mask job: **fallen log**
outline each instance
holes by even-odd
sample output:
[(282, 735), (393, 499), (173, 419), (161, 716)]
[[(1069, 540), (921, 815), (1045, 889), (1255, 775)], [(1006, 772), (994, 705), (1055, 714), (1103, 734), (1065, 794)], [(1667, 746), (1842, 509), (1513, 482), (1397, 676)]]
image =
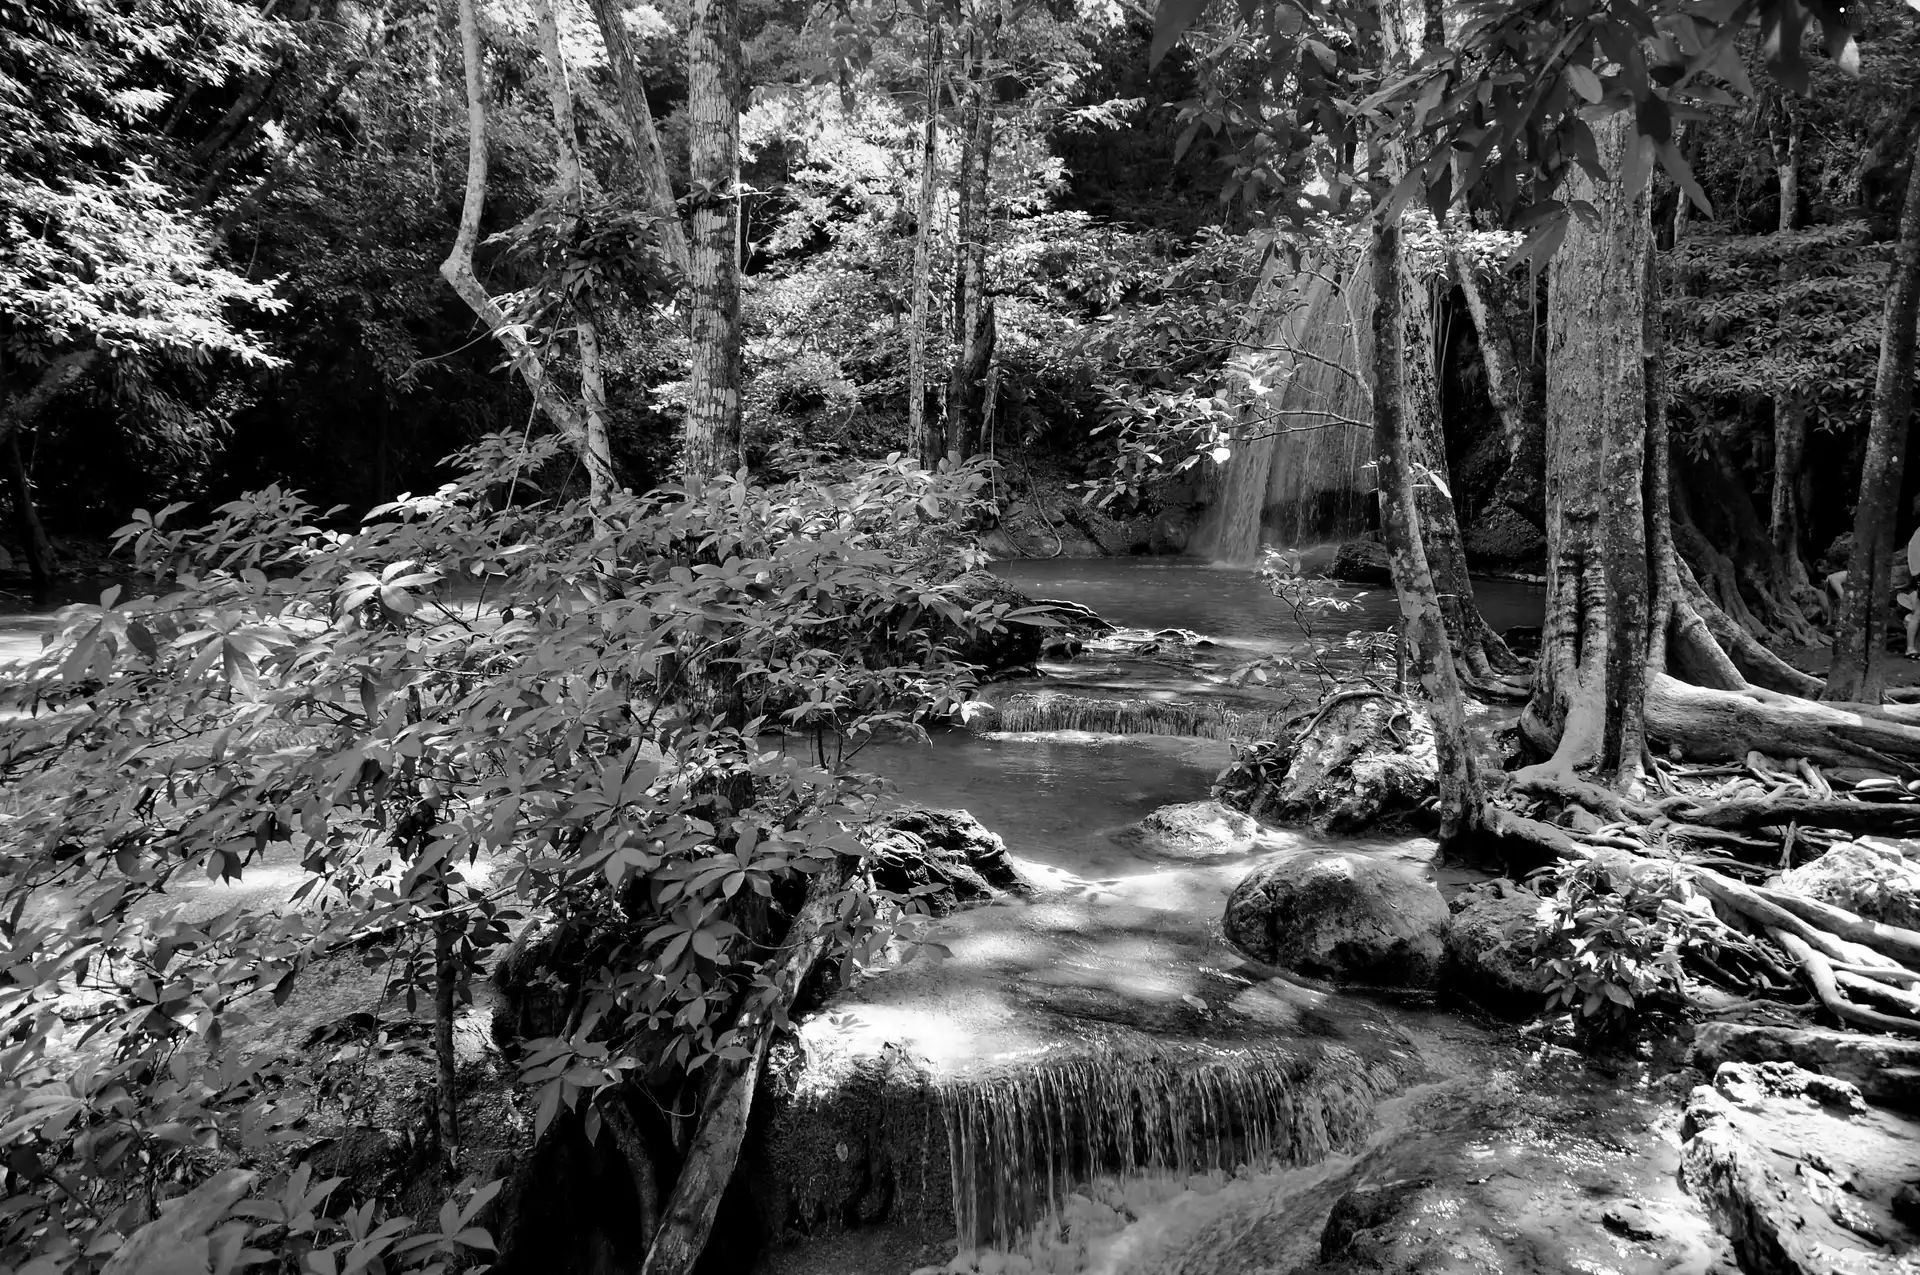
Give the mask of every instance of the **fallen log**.
[(1792, 823), (1856, 833), (1896, 834), (1920, 831), (1920, 803), (1884, 804), (1850, 800), (1791, 797), (1717, 801), (1700, 807), (1679, 807), (1666, 810), (1667, 817), (1676, 822), (1723, 830), (1749, 830)]
[(809, 879), (805, 900), (790, 926), (764, 998), (743, 1017), (736, 1030), (749, 1055), (736, 1061), (716, 1062), (714, 1074), (703, 1097), (697, 1131), (649, 1248), (641, 1275), (689, 1275), (705, 1248), (722, 1195), (731, 1180), (744, 1139), (757, 1082), (774, 1029), (825, 950), (838, 895), (851, 874), (852, 859), (837, 855), (834, 862)]
[(1715, 689), (1687, 684), (1665, 674), (1652, 674), (1647, 683), (1646, 720), (1649, 737), (1678, 745), (1689, 758), (1700, 760), (1743, 760), (1752, 750), (1775, 756), (1804, 757), (1819, 765), (1862, 766), (1910, 776), (1920, 772), (1920, 728), (1875, 710), (1850, 705), (1821, 703), (1755, 687), (1738, 690)]

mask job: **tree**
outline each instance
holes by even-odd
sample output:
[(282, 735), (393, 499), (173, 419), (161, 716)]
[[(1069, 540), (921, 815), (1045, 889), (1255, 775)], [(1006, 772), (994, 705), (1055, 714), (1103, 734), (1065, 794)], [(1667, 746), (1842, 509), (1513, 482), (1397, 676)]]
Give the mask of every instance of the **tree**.
[(1885, 686), (1883, 642), (1885, 603), (1891, 587), (1915, 375), (1916, 318), (1920, 313), (1920, 129), (1910, 143), (1909, 177), (1900, 220), (1900, 235), (1887, 292), (1870, 429), (1854, 526), (1853, 546), (1826, 696), (1837, 701), (1879, 703)]
[(665, 159), (647, 100), (645, 87), (633, 54), (622, 13), (615, 0), (589, 0), (604, 43), (621, 110), (635, 152), (642, 183), (666, 254), (682, 277), (691, 274), (692, 262), (685, 228), (679, 216), (666, 169)]
[(690, 289), (692, 352), (682, 470), (690, 483), (732, 472), (742, 464), (741, 415), (742, 335), (740, 325), (739, 238), (740, 233), (739, 132), (742, 77), (738, 0), (694, 0), (688, 43), (691, 240)]
[(981, 0), (968, 15), (961, 118), (962, 149), (956, 178), (957, 220), (952, 325), (953, 366), (948, 379), (946, 423), (948, 457), (956, 463), (978, 451), (985, 408), (986, 382), (993, 357), (995, 314), (987, 276), (988, 241), (993, 227), (989, 202), (995, 133), (994, 85), (1004, 20), (998, 0)]
[(938, 204), (937, 163), (938, 112), (942, 27), (933, 8), (925, 10), (924, 110), (918, 159), (919, 171), (911, 283), (912, 309), (909, 342), (908, 415), (908, 452), (930, 469), (935, 466), (945, 449), (932, 422), (927, 421), (927, 370), (934, 221)]

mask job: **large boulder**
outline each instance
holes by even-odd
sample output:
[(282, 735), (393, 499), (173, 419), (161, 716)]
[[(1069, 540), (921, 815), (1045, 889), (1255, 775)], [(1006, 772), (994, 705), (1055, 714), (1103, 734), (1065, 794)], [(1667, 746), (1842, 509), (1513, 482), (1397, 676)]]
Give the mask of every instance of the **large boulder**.
[(1353, 540), (1339, 544), (1327, 573), (1338, 579), (1350, 583), (1392, 584), (1390, 561), (1385, 546), (1376, 540)]
[(1712, 1076), (1725, 1063), (1788, 1063), (1855, 1084), (1870, 1101), (1920, 1111), (1920, 1041), (1896, 1037), (1801, 1027), (1714, 1022), (1700, 1025), (1694, 1038), (1692, 1056), (1695, 1067)]
[(1213, 796), (1263, 822), (1278, 824), (1308, 823), (1326, 832), (1353, 833), (1388, 818), (1412, 815), (1437, 793), (1437, 763), (1430, 723), (1396, 698), (1369, 692), (1348, 692), (1327, 703), (1304, 728), (1282, 741), (1255, 745), (1238, 753), (1234, 762), (1215, 779)]
[(1113, 834), (1113, 839), (1122, 846), (1165, 857), (1194, 860), (1246, 854), (1254, 848), (1259, 825), (1252, 817), (1214, 800), (1166, 805), (1154, 811), (1138, 823)]
[(874, 855), (870, 871), (876, 886), (903, 895), (917, 890), (933, 914), (943, 916), (960, 909), (1038, 893), (1036, 886), (1017, 868), (1002, 839), (964, 810), (944, 810), (915, 806), (891, 814), (868, 836)]
[(1789, 892), (1837, 906), (1870, 920), (1909, 929), (1920, 929), (1920, 867), (1891, 847), (1866, 841), (1838, 844), (1819, 859), (1780, 875), (1777, 884)]
[(1529, 956), (1543, 901), (1538, 895), (1516, 888), (1477, 892), (1464, 898), (1447, 922), (1444, 937), (1447, 982), (1458, 994), (1495, 1013), (1519, 1019), (1541, 1011), (1550, 977), (1548, 970), (1530, 966)]
[(1440, 981), (1444, 957), (1443, 934), (1449, 917), (1446, 904), (1432, 881), (1408, 867), (1362, 854), (1308, 851), (1288, 854), (1263, 861), (1236, 886), (1227, 902), (1223, 925), (1228, 939), (1257, 960), (1308, 975), (1361, 985), (1432, 990)]
[(1919, 1269), (1909, 1255), (1920, 1238), (1908, 1223), (1903, 1188), (1920, 1177), (1920, 1126), (1868, 1106), (1854, 1085), (1781, 1063), (1727, 1063), (1717, 1069), (1712, 1083), (1694, 1089), (1682, 1128), (1681, 1177), (1732, 1244), (1742, 1271), (1754, 1275), (1902, 1275)]

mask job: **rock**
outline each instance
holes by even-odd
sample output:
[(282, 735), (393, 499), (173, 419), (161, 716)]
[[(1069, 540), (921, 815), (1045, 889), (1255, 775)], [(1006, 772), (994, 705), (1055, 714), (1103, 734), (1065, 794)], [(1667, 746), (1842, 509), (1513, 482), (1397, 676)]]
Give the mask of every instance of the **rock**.
[(1546, 540), (1543, 531), (1504, 504), (1494, 503), (1485, 508), (1464, 531), (1463, 545), (1472, 563), (1506, 566), (1531, 566), (1545, 562)]
[(1373, 986), (1430, 989), (1439, 982), (1444, 954), (1442, 935), (1448, 920), (1445, 902), (1432, 882), (1402, 866), (1356, 853), (1297, 852), (1262, 861), (1232, 892), (1225, 908), (1224, 925), (1227, 938), (1256, 959), (1305, 974)]
[(1214, 780), (1213, 797), (1268, 824), (1309, 823), (1326, 832), (1353, 833), (1390, 817), (1411, 815), (1437, 793), (1437, 769), (1431, 728), (1425, 717), (1409, 712), (1401, 701), (1370, 694), (1330, 702), (1308, 729), (1277, 743), (1258, 744), (1244, 751)]
[(1322, 1263), (1348, 1258), (1364, 1261), (1372, 1257), (1379, 1246), (1379, 1231), (1402, 1216), (1417, 1196), (1434, 1185), (1434, 1178), (1403, 1179), (1349, 1190), (1336, 1201), (1322, 1232), (1319, 1254)]
[(1342, 543), (1338, 548), (1331, 564), (1329, 574), (1342, 581), (1375, 584), (1391, 584), (1391, 570), (1388, 555), (1384, 545), (1374, 540), (1354, 540)]
[(1653, 1221), (1642, 1206), (1632, 1201), (1620, 1201), (1608, 1206), (1602, 1213), (1602, 1226), (1626, 1239), (1642, 1242), (1652, 1242), (1662, 1238), (1662, 1231)]
[(890, 815), (870, 838), (878, 859), (871, 870), (876, 886), (904, 895), (919, 887), (938, 884), (946, 888), (920, 896), (934, 914), (942, 916), (963, 908), (1037, 893), (1037, 889), (1014, 864), (1002, 839), (983, 826), (967, 811), (913, 807)]
[(1699, 1027), (1693, 1043), (1693, 1065), (1711, 1075), (1724, 1064), (1738, 1062), (1790, 1062), (1802, 1068), (1852, 1083), (1867, 1100), (1920, 1111), (1920, 1040), (1817, 1029), (1710, 1022)]
[(1686, 1187), (1700, 1199), (1733, 1246), (1742, 1270), (1750, 1275), (1891, 1275), (1917, 1269), (1904, 1255), (1920, 1237), (1894, 1213), (1894, 1199), (1902, 1185), (1920, 1173), (1920, 1127), (1860, 1103), (1857, 1093), (1787, 1063), (1726, 1063), (1716, 1070), (1713, 1083), (1694, 1089), (1682, 1128), (1681, 1176)]
[(1200, 859), (1245, 854), (1253, 849), (1259, 824), (1253, 818), (1213, 800), (1163, 806), (1138, 823), (1113, 835), (1118, 844), (1173, 858)]
[(1920, 1185), (1908, 1183), (1895, 1192), (1890, 1205), (1894, 1216), (1909, 1228), (1920, 1229)]
[(1481, 893), (1449, 917), (1443, 939), (1446, 956), (1446, 980), (1455, 991), (1492, 1012), (1515, 1018), (1528, 1017), (1542, 1010), (1550, 974), (1544, 969), (1530, 968), (1528, 956), (1543, 900), (1539, 896), (1517, 889), (1501, 897)]
[(1842, 908), (1869, 920), (1909, 929), (1920, 928), (1920, 867), (1890, 848), (1870, 843), (1853, 842), (1836, 845), (1820, 858), (1780, 875), (1776, 882), (1779, 888)]

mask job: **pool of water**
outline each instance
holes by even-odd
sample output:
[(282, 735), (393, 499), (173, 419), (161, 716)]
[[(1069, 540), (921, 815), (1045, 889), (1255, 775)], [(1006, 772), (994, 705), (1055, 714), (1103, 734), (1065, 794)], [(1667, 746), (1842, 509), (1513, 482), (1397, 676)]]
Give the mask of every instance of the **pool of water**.
[[(994, 564), (994, 572), (1033, 596), (1074, 601), (1089, 606), (1113, 624), (1146, 629), (1185, 628), (1232, 647), (1259, 653), (1298, 645), (1299, 631), (1286, 604), (1271, 594), (1249, 568), (1210, 564), (1192, 558), (1139, 558), (1076, 560), (1058, 559), (1013, 561)], [(1545, 609), (1542, 586), (1505, 580), (1476, 581), (1476, 603), (1493, 630), (1540, 624)], [(1334, 586), (1332, 594), (1352, 607), (1315, 622), (1329, 635), (1337, 636), (1354, 629), (1385, 629), (1397, 621), (1397, 601), (1391, 588)]]

